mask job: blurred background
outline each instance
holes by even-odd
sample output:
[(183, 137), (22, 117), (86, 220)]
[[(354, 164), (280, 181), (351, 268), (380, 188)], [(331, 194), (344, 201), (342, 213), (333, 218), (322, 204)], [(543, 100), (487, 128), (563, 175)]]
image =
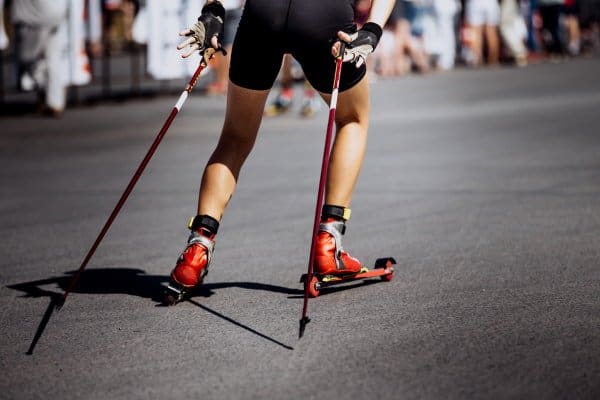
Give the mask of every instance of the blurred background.
[[(180, 40), (178, 32), (195, 21), (200, 12), (203, 1), (171, 0), (0, 0), (1, 21), (0, 32), (0, 115), (38, 114), (50, 117), (60, 117), (66, 109), (104, 100), (151, 96), (180, 91), (183, 79), (192, 73), (198, 61), (197, 57), (185, 61), (178, 56), (175, 46)], [(369, 68), (377, 79), (394, 79), (416, 74), (426, 76), (457, 68), (487, 68), (501, 66), (526, 67), (532, 63), (549, 62), (558, 63), (597, 53), (600, 47), (600, 0), (398, 0), (387, 24), (379, 47), (369, 62)], [(227, 59), (218, 56), (200, 80), (198, 94), (225, 95)], [(225, 32), (227, 43), (232, 41), (244, 0), (227, 0), (225, 5), (232, 17)], [(370, 0), (358, 0), (356, 6), (356, 23), (364, 23), (370, 6)], [(297, 65), (291, 64), (296, 77), (301, 80), (301, 71)]]

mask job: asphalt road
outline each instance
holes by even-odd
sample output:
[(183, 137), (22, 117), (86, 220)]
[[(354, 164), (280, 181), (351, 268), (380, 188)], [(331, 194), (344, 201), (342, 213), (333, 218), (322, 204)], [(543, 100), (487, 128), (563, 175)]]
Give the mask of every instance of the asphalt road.
[(344, 246), (370, 266), (378, 257), (393, 256), (398, 262), (394, 281), (357, 284), (326, 292), (309, 303), (310, 324), (303, 339), (297, 339), (303, 289), (297, 281), (306, 268), (326, 118), (325, 110), (309, 121), (292, 114), (264, 121), (256, 147), (243, 171), (238, 189), (222, 222), (213, 264), (203, 289), (190, 301), (171, 308), (158, 306), (158, 293), (187, 238), (186, 221), (194, 213), (199, 175), (215, 143), (224, 112), (224, 100), (193, 95), (185, 105), (151, 163), (61, 311), (48, 312), (51, 300), (63, 292), (177, 98), (165, 97), (70, 109), (59, 121), (33, 116), (3, 117), (0, 122), (0, 399), (600, 399), (600, 58), (591, 58), (513, 68), (458, 70), (449, 73), (373, 82), (372, 124), (368, 152), (355, 198)]

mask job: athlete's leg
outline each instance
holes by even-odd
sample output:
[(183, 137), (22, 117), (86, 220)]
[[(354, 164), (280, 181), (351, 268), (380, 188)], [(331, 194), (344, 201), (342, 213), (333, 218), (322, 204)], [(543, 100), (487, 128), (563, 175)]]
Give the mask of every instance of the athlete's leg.
[[(353, 87), (339, 94), (336, 109), (336, 123), (337, 131), (332, 149), (328, 172), (325, 199), (325, 203), (345, 207), (349, 207), (354, 189), (362, 164), (366, 148), (370, 109), (368, 80), (366, 76)], [(331, 94), (320, 93), (328, 104)], [(354, 68), (354, 65), (346, 65), (345, 68)]]
[(251, 150), (255, 141), (268, 91), (264, 90), (257, 91), (243, 88), (234, 84), (230, 81), (228, 85), (228, 99), (224, 124), (218, 144), (209, 160), (204, 172), (200, 188), (197, 216), (193, 219), (189, 227), (191, 231), (187, 246), (180, 256), (171, 274), (171, 282), (170, 287), (177, 292), (181, 288), (186, 290), (200, 284), (209, 266), (220, 221), (226, 206), (234, 191), (241, 167)]
[(246, 89), (229, 82), (228, 89), (226, 113), (223, 129), (217, 146), (210, 158), (204, 172), (201, 182), (198, 205), (198, 215), (209, 215), (220, 221), (227, 204), (234, 191), (240, 170), (254, 144), (261, 121), (265, 103), (269, 92), (268, 90), (256, 90)]
[[(336, 109), (336, 120), (337, 132), (332, 148), (327, 177), (325, 199), (317, 238), (315, 258), (315, 271), (321, 274), (351, 274), (358, 273), (361, 269), (362, 265), (359, 260), (349, 255), (344, 249), (342, 243), (342, 237), (345, 232), (345, 223), (350, 216), (348, 212), (353, 192), (362, 164), (366, 148), (369, 110), (369, 94), (368, 79), (364, 76), (355, 86), (339, 94)], [(321, 93), (328, 104), (332, 95)], [(345, 68), (355, 68), (351, 64)]]

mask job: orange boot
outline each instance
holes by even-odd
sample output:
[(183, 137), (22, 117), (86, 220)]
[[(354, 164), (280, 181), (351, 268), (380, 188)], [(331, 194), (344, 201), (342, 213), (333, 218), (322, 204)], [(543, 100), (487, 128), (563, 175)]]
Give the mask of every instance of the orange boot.
[(322, 217), (317, 238), (314, 265), (315, 273), (322, 275), (350, 275), (359, 273), (362, 266), (361, 262), (344, 251), (342, 244), (342, 236), (345, 232), (345, 223), (350, 215), (350, 210), (346, 208), (337, 206), (325, 205), (323, 208)]
[(201, 284), (204, 277), (207, 274), (215, 243), (215, 238), (219, 223), (210, 216), (196, 216), (190, 223), (191, 234), (189, 235), (187, 246), (178, 259), (176, 265), (171, 273), (171, 286), (177, 286), (184, 290), (188, 290)]

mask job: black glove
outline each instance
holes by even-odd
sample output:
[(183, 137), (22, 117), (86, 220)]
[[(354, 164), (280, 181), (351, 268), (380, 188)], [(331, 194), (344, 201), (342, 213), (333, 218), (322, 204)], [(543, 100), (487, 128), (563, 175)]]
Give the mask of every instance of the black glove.
[(364, 64), (368, 55), (374, 51), (383, 33), (382, 29), (378, 24), (371, 22), (367, 22), (361, 29), (353, 33), (349, 34), (351, 40), (345, 44), (345, 49), (343, 57), (343, 62), (351, 62), (355, 63), (357, 68)]
[[(223, 34), (223, 26), (225, 14), (225, 10), (222, 4), (218, 0), (205, 5), (197, 22), (191, 27), (181, 32), (180, 36), (186, 36), (190, 37), (177, 46), (178, 50), (186, 49), (182, 56), (187, 57), (198, 50), (203, 56), (207, 49), (213, 49), (223, 51), (219, 41)], [(213, 40), (216, 36), (217, 47), (214, 47)]]

